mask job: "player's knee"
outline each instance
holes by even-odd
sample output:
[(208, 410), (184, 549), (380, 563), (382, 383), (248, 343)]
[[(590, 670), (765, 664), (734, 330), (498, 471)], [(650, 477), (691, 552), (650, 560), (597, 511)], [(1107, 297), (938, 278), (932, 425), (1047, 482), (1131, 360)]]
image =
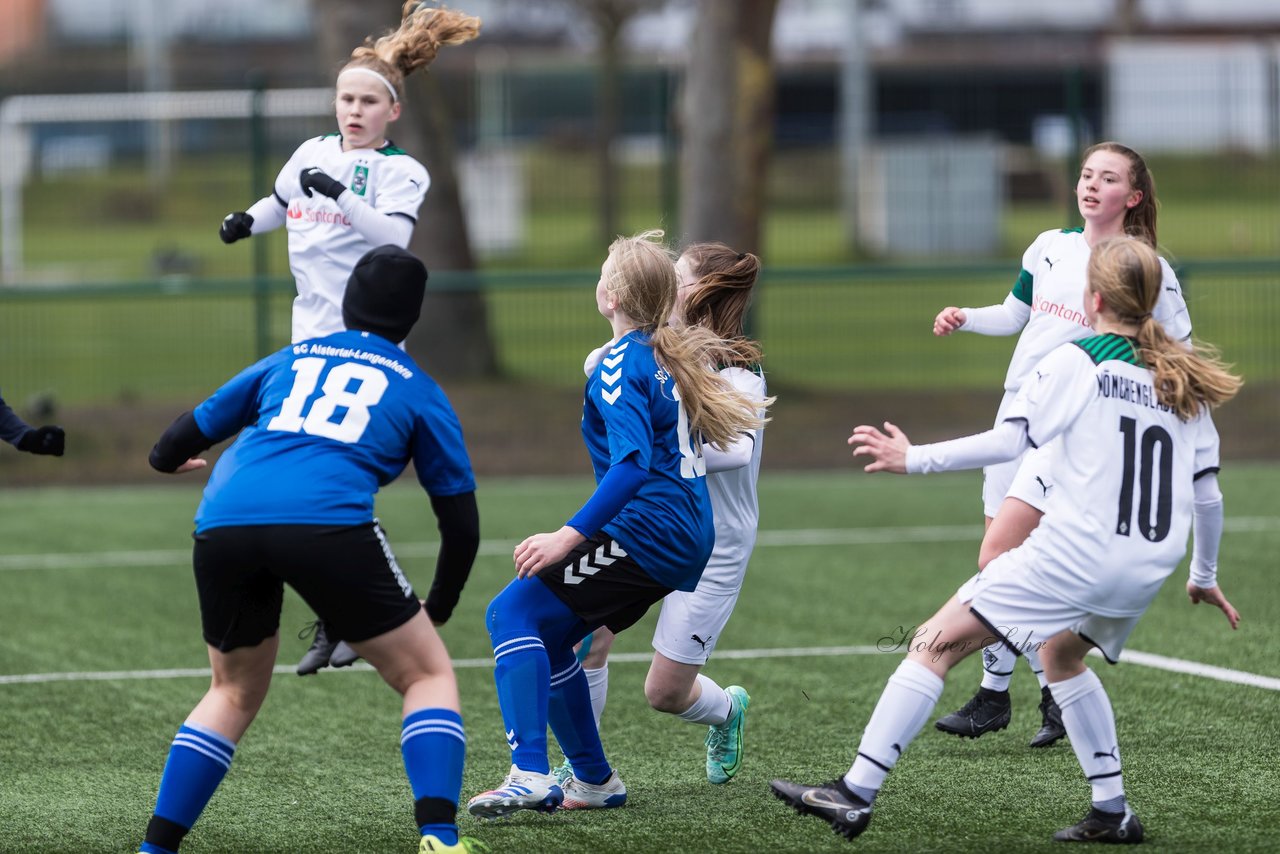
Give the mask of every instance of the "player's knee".
[(497, 594), (486, 609), (486, 628), (492, 640), (500, 635), (511, 631), (521, 623), (520, 616), (522, 610), (517, 602), (518, 594), (514, 592), (514, 588), (509, 586)]
[(657, 711), (672, 714), (678, 714), (686, 710), (689, 705), (688, 690), (682, 686), (676, 686), (656, 680), (647, 679), (644, 688), (646, 699), (651, 707)]
[(267, 694), (269, 683), (261, 684), (254, 682), (223, 682), (213, 689), (222, 697), (223, 701), (238, 711), (250, 715), (255, 715), (261, 707)]

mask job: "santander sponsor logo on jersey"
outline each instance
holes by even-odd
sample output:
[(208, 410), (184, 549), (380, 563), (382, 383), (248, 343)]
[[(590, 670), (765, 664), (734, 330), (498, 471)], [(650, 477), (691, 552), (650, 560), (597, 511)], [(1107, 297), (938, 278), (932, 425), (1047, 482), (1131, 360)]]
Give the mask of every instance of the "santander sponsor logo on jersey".
[(1067, 321), (1075, 323), (1085, 328), (1091, 327), (1083, 311), (1068, 307), (1061, 303), (1053, 302), (1035, 294), (1032, 300), (1032, 311), (1055, 316)]
[(290, 203), (286, 211), (287, 218), (294, 227), (307, 227), (324, 224), (351, 227), (351, 221), (342, 211), (327, 207), (309, 205), (304, 206), (299, 198), (294, 198)]

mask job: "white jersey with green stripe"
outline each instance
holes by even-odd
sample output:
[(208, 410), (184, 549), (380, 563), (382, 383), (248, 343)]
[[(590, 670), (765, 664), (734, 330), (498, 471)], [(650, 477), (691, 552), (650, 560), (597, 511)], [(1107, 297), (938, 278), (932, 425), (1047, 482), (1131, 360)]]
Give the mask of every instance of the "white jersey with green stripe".
[(1051, 472), (1055, 492), (1041, 521), (1019, 551), (1027, 556), (1033, 582), (1049, 593), (1093, 613), (1109, 616), (1140, 615), (1185, 555), (1193, 515), (1194, 479), (1219, 469), (1219, 438), (1207, 408), (1186, 422), (1157, 400), (1151, 372), (1141, 364), (1131, 339), (1108, 333), (1058, 347), (1034, 367), (1004, 419), (1025, 422), (1028, 439), (1037, 447), (1056, 439)]
[[(1016, 331), (1017, 318), (1021, 318), (1021, 332), (1007, 371), (1004, 386), (1009, 393), (1016, 393), (1035, 364), (1057, 347), (1093, 334), (1083, 307), (1087, 265), (1091, 251), (1080, 228), (1051, 230), (1041, 233), (1024, 253), (1020, 273), (1005, 304), (1009, 313), (1016, 313), (1013, 323)], [(1153, 314), (1172, 338), (1181, 342), (1191, 336), (1190, 317), (1177, 278), (1169, 264), (1162, 258), (1162, 290)], [(965, 309), (967, 314), (1005, 308), (993, 306), (989, 309)]]
[(290, 266), (298, 290), (292, 313), (292, 339), (294, 343), (344, 331), (341, 305), (346, 283), (359, 258), (375, 247), (358, 231), (336, 201), (314, 192), (308, 197), (300, 186), (301, 171), (317, 166), (380, 214), (397, 214), (415, 222), (429, 184), (429, 176), (422, 164), (389, 142), (379, 149), (342, 150), (342, 137), (336, 133), (304, 141), (281, 170), (273, 185), (276, 198), (285, 206)]

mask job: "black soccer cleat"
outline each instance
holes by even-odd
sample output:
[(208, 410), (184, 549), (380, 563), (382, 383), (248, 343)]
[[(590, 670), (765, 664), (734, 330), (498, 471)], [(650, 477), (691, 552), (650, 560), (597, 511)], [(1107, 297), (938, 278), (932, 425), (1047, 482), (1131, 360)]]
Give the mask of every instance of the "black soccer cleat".
[(979, 688), (978, 692), (960, 709), (941, 718), (934, 723), (937, 730), (967, 738), (976, 738), (987, 733), (1002, 730), (1008, 727), (1011, 720), (1011, 707), (1008, 691), (997, 692), (984, 688)]
[(1066, 731), (1062, 721), (1061, 711), (1047, 686), (1041, 688), (1042, 698), (1039, 707), (1042, 717), (1042, 725), (1028, 745), (1033, 748), (1040, 748), (1052, 745), (1066, 736)]
[(330, 663), (330, 659), (335, 649), (340, 643), (339, 639), (329, 637), (323, 621), (317, 620), (304, 628), (299, 634), (299, 638), (305, 638), (309, 632), (314, 631), (314, 636), (310, 647), (299, 662), (296, 668), (296, 673), (301, 676), (314, 674)]
[(843, 780), (838, 778), (825, 783), (814, 785), (807, 785), (778, 779), (771, 781), (770, 788), (775, 796), (788, 804), (800, 814), (814, 816), (827, 822), (834, 832), (850, 840), (861, 834), (869, 824), (872, 811), (871, 805), (849, 791)]
[(1122, 813), (1104, 812), (1092, 807), (1089, 812), (1081, 822), (1056, 832), (1053, 837), (1055, 841), (1074, 842), (1093, 842), (1113, 844), (1137, 844), (1143, 842), (1144, 830), (1136, 815), (1128, 808)]

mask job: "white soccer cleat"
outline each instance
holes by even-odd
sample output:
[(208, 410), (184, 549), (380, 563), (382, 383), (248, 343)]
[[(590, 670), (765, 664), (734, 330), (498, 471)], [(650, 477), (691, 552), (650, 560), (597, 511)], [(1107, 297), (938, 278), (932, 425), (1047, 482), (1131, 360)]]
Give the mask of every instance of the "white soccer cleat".
[(596, 785), (586, 783), (572, 775), (564, 785), (564, 798), (561, 808), (566, 810), (581, 809), (596, 809), (620, 807), (626, 803), (626, 788), (615, 769), (604, 783)]
[(564, 792), (552, 775), (522, 770), (513, 764), (501, 786), (473, 797), (468, 803), (468, 813), (479, 818), (500, 818), (521, 810), (533, 810), (543, 812), (554, 812), (564, 799)]

